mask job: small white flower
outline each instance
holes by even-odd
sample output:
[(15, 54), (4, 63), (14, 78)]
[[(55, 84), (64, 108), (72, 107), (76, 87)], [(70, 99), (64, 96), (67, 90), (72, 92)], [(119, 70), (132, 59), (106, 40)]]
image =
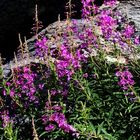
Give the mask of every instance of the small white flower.
[(108, 62), (113, 62), (111, 63), (117, 62), (117, 59), (112, 57), (113, 56), (109, 56), (109, 55), (104, 58), (107, 59)]
[(107, 59), (108, 62), (116, 63), (115, 62), (122, 64), (126, 64), (126, 59), (122, 56), (118, 56), (120, 57), (114, 58), (113, 56), (109, 56), (109, 55), (104, 58)]
[(123, 64), (127, 63), (126, 62), (126, 59), (122, 56), (120, 56), (117, 58), (117, 62)]

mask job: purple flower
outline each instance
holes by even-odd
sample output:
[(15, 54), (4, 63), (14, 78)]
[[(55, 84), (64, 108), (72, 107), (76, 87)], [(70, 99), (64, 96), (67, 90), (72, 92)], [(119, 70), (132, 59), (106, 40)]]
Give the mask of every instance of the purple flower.
[(54, 96), (57, 94), (57, 90), (53, 89), (51, 90), (50, 91), (51, 95)]
[(23, 70), (24, 73), (30, 72), (30, 68), (26, 67), (24, 67)]
[(61, 121), (63, 122), (61, 122), (57, 125), (66, 132), (76, 132), (76, 129), (70, 125), (65, 122)]
[(116, 4), (117, 0), (105, 0), (104, 3), (105, 5), (114, 6)]
[(15, 91), (14, 90), (10, 90), (10, 97), (14, 97), (15, 93)]
[(68, 91), (69, 90), (65, 89), (62, 91), (62, 95), (65, 97), (68, 95)]
[(42, 40), (37, 40), (36, 45), (35, 43), (36, 49), (36, 56), (43, 57), (45, 57), (43, 56), (48, 54), (48, 47), (46, 43), (47, 43), (47, 38), (45, 37), (44, 36)]
[(45, 127), (45, 130), (49, 132), (54, 130), (55, 128), (56, 127), (52, 124), (49, 124), (49, 125)]
[(62, 107), (58, 105), (55, 105), (51, 108), (55, 111), (61, 111), (62, 109)]
[(66, 77), (67, 77), (68, 82), (71, 78), (71, 77), (74, 73), (74, 71), (81, 67), (80, 63), (83, 59), (83, 57), (80, 53), (80, 50), (76, 50), (74, 53), (76, 54), (74, 54), (71, 52), (70, 51), (68, 46), (62, 45), (60, 47), (60, 54), (59, 59), (58, 59), (55, 61), (56, 71), (59, 78)]
[(10, 82), (6, 82), (6, 85), (9, 86), (12, 84)]
[(99, 17), (98, 16), (99, 20), (99, 23), (98, 23), (101, 27), (103, 35), (107, 38), (107, 39), (111, 37), (113, 33), (113, 29), (114, 29), (117, 23), (116, 19), (114, 19), (114, 18), (110, 16), (111, 12), (112, 11), (102, 11)]
[(84, 73), (83, 76), (85, 78), (89, 77), (88, 76), (88, 73)]
[[(37, 75), (31, 71), (29, 66), (24, 66), (26, 67), (19, 68), (15, 70), (14, 71), (14, 80), (13, 78), (14, 88), (13, 86), (10, 92), (10, 96), (13, 97), (15, 96), (19, 98), (20, 99), (25, 97), (25, 94), (28, 98), (29, 99), (25, 102), (23, 103), (26, 104), (27, 104), (27, 101), (29, 105), (29, 102), (35, 101), (33, 102), (35, 103), (39, 102), (37, 101), (37, 97), (35, 97), (36, 89), (35, 85), (34, 84), (34, 80)], [(18, 89), (16, 92), (15, 88)]]
[(134, 42), (136, 45), (140, 44), (140, 41), (139, 36), (136, 36), (134, 40)]
[(5, 128), (5, 126), (6, 128), (9, 123), (13, 123), (14, 122), (10, 119), (9, 115), (9, 111), (7, 110), (3, 110), (5, 111), (1, 112), (1, 117), (3, 124), (4, 129)]
[(85, 18), (89, 18), (87, 17), (91, 16), (92, 12), (95, 14), (98, 10), (97, 6), (96, 6), (92, 3), (94, 3), (94, 0), (81, 0), (82, 5), (83, 3), (82, 13), (82, 17)]
[(44, 86), (44, 84), (40, 84), (38, 85), (39, 89), (43, 90)]
[(129, 86), (133, 86), (135, 82), (134, 83), (133, 76), (129, 70), (127, 69), (123, 71), (117, 71), (115, 75), (118, 77), (119, 77), (120, 81), (119, 79), (118, 85), (122, 87), (122, 89), (127, 90)]
[(138, 97), (133, 97), (135, 98), (129, 98), (129, 101), (133, 103), (138, 101)]
[(49, 116), (45, 115), (43, 115), (41, 119), (43, 122), (43, 124), (46, 124), (48, 122)]
[(8, 95), (6, 94), (6, 90), (4, 89), (2, 93), (3, 93), (4, 96)]
[(127, 25), (123, 31), (123, 35), (127, 38), (131, 38), (131, 37), (134, 33), (135, 31), (133, 26), (129, 25)]
[(93, 1), (94, 0), (86, 0), (85, 2), (88, 4), (89, 3)]
[(76, 131), (76, 129), (67, 123), (66, 119), (64, 115), (65, 114), (59, 113), (54, 113), (50, 116), (49, 120), (52, 121), (56, 122), (60, 128), (66, 132), (70, 132), (75, 133)]

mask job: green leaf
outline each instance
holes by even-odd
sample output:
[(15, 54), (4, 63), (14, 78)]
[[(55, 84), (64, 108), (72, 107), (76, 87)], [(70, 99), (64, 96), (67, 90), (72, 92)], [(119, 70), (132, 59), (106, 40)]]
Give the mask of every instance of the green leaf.
[(100, 134), (103, 128), (103, 126), (104, 122), (102, 122), (99, 126), (98, 124), (97, 135), (99, 135)]
[(39, 135), (39, 138), (48, 133), (44, 131), (44, 132)]

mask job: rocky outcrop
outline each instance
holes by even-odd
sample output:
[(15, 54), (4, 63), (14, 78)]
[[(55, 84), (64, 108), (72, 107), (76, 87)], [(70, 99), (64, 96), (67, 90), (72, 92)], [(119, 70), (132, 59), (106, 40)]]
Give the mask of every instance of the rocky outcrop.
[[(57, 21), (58, 14), (62, 15), (60, 16), (62, 21), (65, 17), (65, 5), (68, 0), (16, 0), (12, 1), (8, 0), (1, 0), (0, 3), (0, 53), (2, 53), (2, 57), (4, 57), (8, 60), (10, 60), (13, 56), (13, 52), (15, 52), (16, 51), (19, 44), (18, 37), (18, 33), (21, 33), (21, 37), (26, 36), (27, 38), (31, 38), (33, 34), (30, 34), (33, 22), (35, 4), (37, 3), (39, 8), (39, 17), (42, 22), (43, 20), (43, 24), (45, 28), (46, 27), (51, 23)], [(129, 18), (133, 21), (134, 21), (137, 27), (138, 31), (140, 31), (140, 0), (119, 0), (121, 4), (120, 5), (120, 10), (127, 14), (128, 18)], [(71, 1), (75, 4), (75, 9), (73, 9), (77, 12), (75, 13), (73, 18), (80, 18), (81, 3), (79, 2), (82, 0), (78, 0), (74, 1), (75, 0)], [(96, 5), (100, 6), (103, 2), (105, 0), (95, 0)]]
[(119, 8), (122, 12), (126, 14), (129, 19), (134, 22), (136, 26), (139, 33), (140, 33), (140, 0), (120, 0), (120, 3)]
[[(37, 58), (36, 60), (34, 56), (35, 52), (35, 46), (34, 48), (35, 44), (36, 37), (35, 36), (31, 38), (32, 39), (27, 40), (27, 44), (29, 48), (30, 60), (25, 60), (25, 62), (22, 62), (20, 52), (17, 56), (19, 63), (19, 64), (23, 65), (27, 64), (31, 62), (35, 62), (38, 63), (39, 61)], [(56, 22), (52, 24), (51, 24), (46, 28), (39, 33), (39, 35), (43, 34), (42, 35), (46, 34), (51, 37), (52, 36), (58, 31), (58, 27), (61, 27), (61, 31), (62, 33), (65, 29), (66, 31), (66, 25), (64, 21), (60, 21), (62, 22)], [(135, 16), (135, 18), (139, 16), (137, 12), (137, 14), (134, 14), (134, 12), (131, 8), (133, 7), (137, 7), (135, 5), (134, 6), (132, 1), (129, 2), (128, 0), (127, 6), (128, 5), (131, 7), (128, 11), (130, 12), (126, 12), (123, 7), (125, 7), (126, 3), (127, 2), (123, 1), (121, 3), (120, 2), (116, 8), (122, 11), (122, 14), (127, 15), (129, 19), (132, 12), (134, 16), (132, 20), (131, 18), (132, 22)], [(4, 72), (5, 77), (10, 71), (10, 63), (8, 63), (3, 66)], [(82, 29), (82, 27), (90, 23), (88, 23), (83, 20), (76, 20), (80, 29)], [(139, 19), (135, 20), (137, 21), (134, 21), (139, 31), (139, 27), (138, 24), (140, 24)], [(50, 41), (52, 47), (56, 47), (56, 44)], [(76, 43), (81, 43), (81, 40), (76, 40)], [(16, 64), (15, 63), (14, 60), (11, 61), (12, 65)], [(140, 5), (139, 0), (137, 2), (138, 4), (137, 5), (138, 7), (139, 3)], [(59, 25), (61, 26), (58, 26)], [(61, 40), (62, 42), (62, 39)]]

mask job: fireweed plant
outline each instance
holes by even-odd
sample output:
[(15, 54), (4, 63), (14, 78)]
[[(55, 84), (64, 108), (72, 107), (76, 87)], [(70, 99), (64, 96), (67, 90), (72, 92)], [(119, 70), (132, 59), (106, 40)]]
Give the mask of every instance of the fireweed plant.
[[(83, 140), (92, 140), (96, 139), (103, 140), (135, 140), (140, 139), (140, 122), (139, 118), (140, 112), (140, 62), (137, 58), (137, 54), (139, 53), (140, 40), (139, 36), (135, 34), (136, 30), (134, 26), (128, 22), (127, 18), (119, 11), (116, 11), (117, 1), (113, 0), (106, 0), (101, 8), (94, 5), (94, 0), (81, 0), (83, 5), (82, 12), (82, 20), (88, 23), (81, 30), (78, 26), (77, 20), (71, 20), (70, 18), (65, 21), (67, 25), (66, 29), (63, 33), (58, 32), (52, 40), (57, 44), (55, 48), (50, 45), (50, 37), (46, 35), (38, 38), (35, 45), (35, 57), (39, 59), (41, 63), (33, 63), (23, 66), (18, 66), (11, 69), (11, 76), (7, 78), (4, 78), (3, 71), (1, 62), (0, 73), (0, 135), (1, 139), (14, 140), (28, 140), (32, 139), (37, 140), (74, 140), (78, 139)], [(80, 44), (76, 44), (74, 40), (80, 40)]]

